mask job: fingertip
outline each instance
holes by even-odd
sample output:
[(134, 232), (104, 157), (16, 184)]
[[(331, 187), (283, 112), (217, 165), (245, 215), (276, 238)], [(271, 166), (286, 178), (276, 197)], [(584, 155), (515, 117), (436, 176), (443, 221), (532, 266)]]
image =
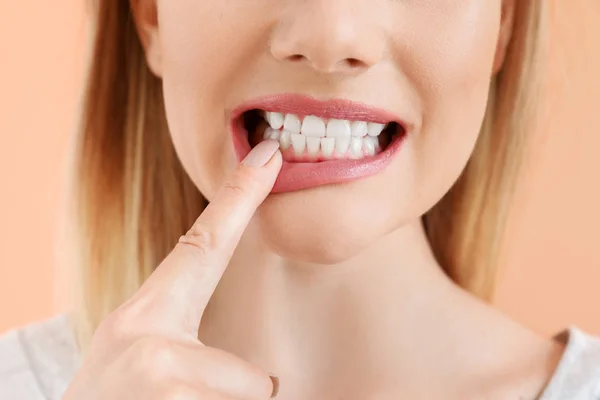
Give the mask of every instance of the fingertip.
[(273, 154), (268, 162), (267, 161), (266, 167), (270, 168), (274, 168), (279, 171), (281, 169), (283, 161), (282, 154), (279, 148), (277, 148), (277, 149)]
[(279, 152), (279, 142), (268, 139), (270, 140), (265, 140), (259, 143), (253, 148), (251, 150), (242, 161), (241, 164), (246, 166), (253, 167), (263, 167), (268, 165), (272, 160), (274, 155)]

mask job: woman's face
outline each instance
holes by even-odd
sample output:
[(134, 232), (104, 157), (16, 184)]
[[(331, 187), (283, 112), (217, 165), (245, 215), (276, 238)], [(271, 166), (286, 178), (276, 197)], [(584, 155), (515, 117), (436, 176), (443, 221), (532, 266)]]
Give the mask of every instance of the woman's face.
[[(386, 234), (417, 219), (440, 200), (458, 178), (475, 145), (484, 115), (492, 72), (499, 57), (506, 3), (501, 0), (202, 0), (156, 0), (157, 22), (148, 18), (148, 57), (152, 70), (163, 79), (167, 117), (174, 144), (184, 167), (201, 192), (210, 200), (226, 176), (265, 132), (283, 142), (285, 166), (274, 191), (260, 208), (257, 217), (267, 242), (279, 255), (319, 263), (338, 262), (351, 257)], [(272, 112), (267, 117), (250, 109)], [(274, 129), (266, 131), (268, 118)], [(390, 123), (383, 132), (380, 124)]]

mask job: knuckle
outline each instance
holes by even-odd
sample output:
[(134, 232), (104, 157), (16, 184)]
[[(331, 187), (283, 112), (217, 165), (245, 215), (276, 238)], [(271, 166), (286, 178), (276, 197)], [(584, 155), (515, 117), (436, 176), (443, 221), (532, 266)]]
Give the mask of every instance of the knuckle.
[(180, 243), (191, 246), (194, 251), (200, 255), (204, 256), (214, 249), (216, 245), (215, 241), (214, 236), (206, 227), (199, 223), (195, 223), (189, 231), (180, 239)]
[(270, 398), (274, 390), (274, 382), (269, 375), (260, 368), (251, 364), (244, 363), (244, 373), (245, 383), (249, 392), (252, 392), (257, 398)]
[(176, 383), (168, 386), (165, 390), (161, 398), (165, 400), (200, 400), (200, 393), (193, 388), (185, 384), (181, 383)]
[(224, 185), (225, 189), (230, 191), (234, 195), (244, 196), (249, 194), (253, 190), (256, 185), (257, 180), (258, 176), (255, 169), (250, 168), (246, 168), (242, 166), (233, 173), (232, 179), (228, 180)]
[(270, 378), (269, 375), (261, 371), (255, 371), (254, 380), (255, 389), (256, 393), (259, 398), (270, 398), (273, 393), (279, 389), (275, 389), (275, 381)]
[(223, 187), (223, 189), (227, 194), (228, 197), (231, 197), (235, 199), (240, 199), (246, 197), (249, 192), (249, 188), (233, 182), (226, 182)]
[(243, 388), (245, 392), (253, 398), (270, 398), (275, 388), (274, 386), (275, 382), (271, 378), (262, 368), (243, 360), (232, 354), (216, 348), (203, 347), (204, 356), (212, 361), (213, 365), (217, 365), (224, 370), (228, 370), (229, 378), (237, 382), (238, 387)]
[(172, 344), (167, 339), (156, 337), (146, 337), (138, 340), (134, 343), (132, 352), (134, 368), (142, 373), (148, 379), (154, 382), (158, 382), (168, 380), (174, 372), (175, 360), (175, 356)]
[(132, 338), (135, 334), (135, 324), (128, 314), (124, 312), (115, 312), (111, 314), (99, 325), (94, 334), (94, 340), (103, 342), (118, 342)]

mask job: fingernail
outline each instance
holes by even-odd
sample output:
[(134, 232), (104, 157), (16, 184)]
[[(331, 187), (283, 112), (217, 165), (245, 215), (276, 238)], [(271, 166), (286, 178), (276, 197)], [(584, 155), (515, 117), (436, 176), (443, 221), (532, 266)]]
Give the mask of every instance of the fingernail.
[(279, 142), (272, 140), (265, 140), (256, 145), (244, 159), (242, 162), (243, 165), (255, 167), (260, 167), (266, 165), (278, 149), (279, 147)]
[(275, 376), (271, 375), (270, 375), (273, 385), (273, 389), (271, 397), (272, 398), (276, 397), (279, 391), (279, 378)]

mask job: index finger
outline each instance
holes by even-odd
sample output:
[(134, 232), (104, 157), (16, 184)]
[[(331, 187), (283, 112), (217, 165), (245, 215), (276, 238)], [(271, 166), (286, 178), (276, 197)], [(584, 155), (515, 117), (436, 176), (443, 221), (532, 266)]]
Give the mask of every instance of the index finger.
[(170, 323), (196, 334), (204, 310), (225, 270), (242, 234), (257, 208), (264, 200), (272, 188), (282, 164), (281, 154), (278, 150), (279, 142), (266, 140), (254, 147), (248, 155), (234, 171), (187, 233), (179, 239), (178, 244), (140, 288), (136, 297), (141, 297), (150, 302), (162, 324)]

